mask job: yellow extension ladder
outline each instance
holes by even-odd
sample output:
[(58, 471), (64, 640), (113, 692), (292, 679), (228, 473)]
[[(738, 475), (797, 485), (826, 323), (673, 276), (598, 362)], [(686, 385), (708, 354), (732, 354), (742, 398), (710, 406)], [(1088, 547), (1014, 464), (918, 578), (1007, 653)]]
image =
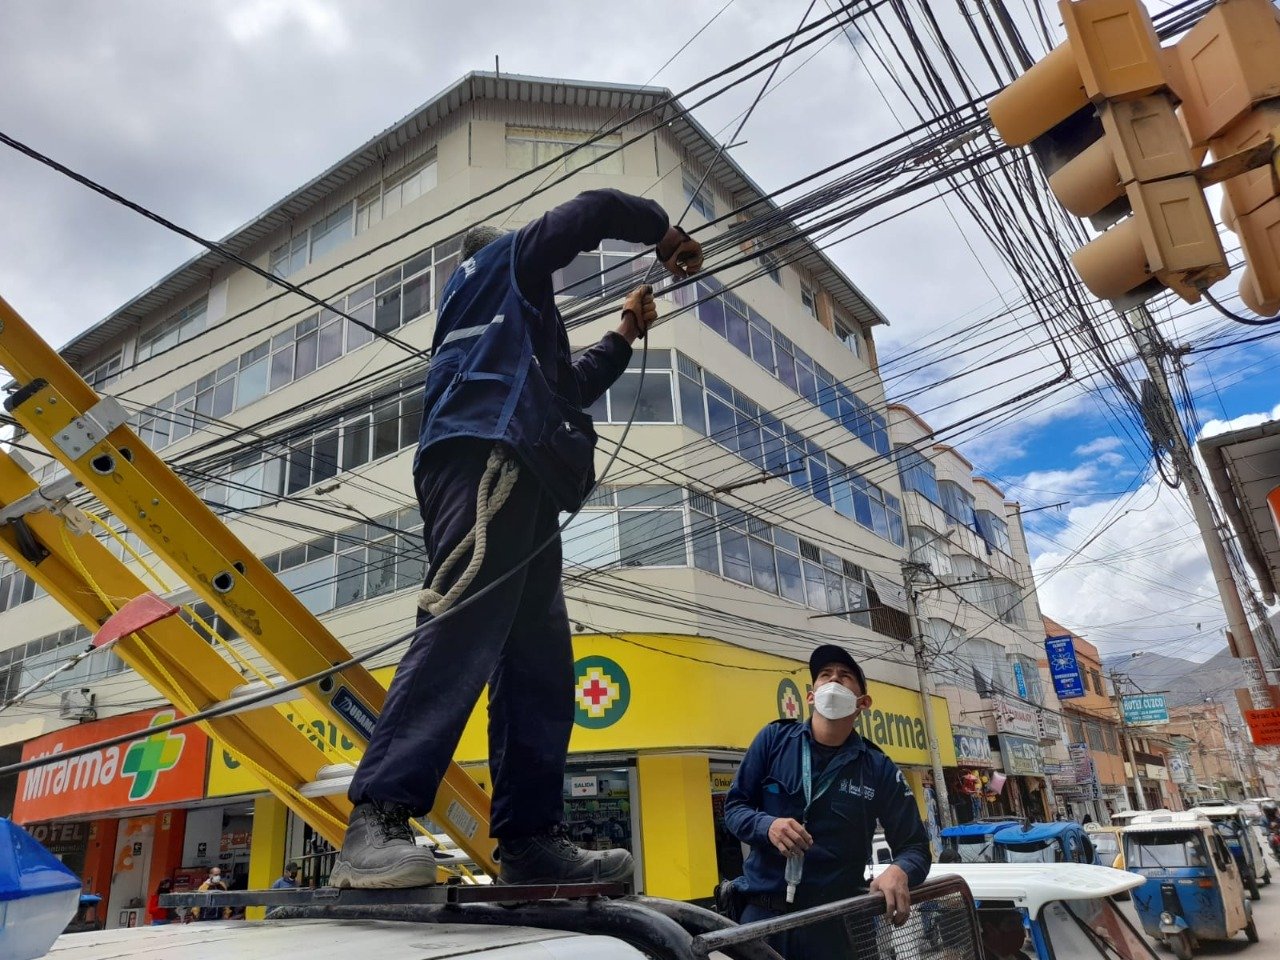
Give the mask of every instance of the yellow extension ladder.
[[(348, 660), (352, 655), (133, 431), (119, 402), (99, 395), (0, 297), (0, 365), (15, 378), (17, 389), (4, 403), (10, 414), (126, 527), (134, 533), (289, 683)], [(149, 593), (142, 580), (92, 536), (69, 536), (78, 511), (60, 508), (65, 501), (43, 493), (19, 460), (0, 451), (0, 514), (11, 518), (0, 526), (0, 550), (92, 632), (98, 632), (126, 602)], [(340, 845), (350, 805), (344, 794), (324, 789), (329, 762), (272, 702), (201, 722), (206, 733), (247, 764), (272, 792), (330, 842)], [(184, 713), (191, 714), (225, 702), (246, 690), (245, 676), (181, 617), (160, 615), (113, 645), (122, 659)], [(361, 664), (345, 668), (290, 695), (304, 698), (360, 747), (367, 743), (386, 691)], [(485, 871), (496, 876), (487, 794), (459, 767), (451, 763), (430, 816)]]

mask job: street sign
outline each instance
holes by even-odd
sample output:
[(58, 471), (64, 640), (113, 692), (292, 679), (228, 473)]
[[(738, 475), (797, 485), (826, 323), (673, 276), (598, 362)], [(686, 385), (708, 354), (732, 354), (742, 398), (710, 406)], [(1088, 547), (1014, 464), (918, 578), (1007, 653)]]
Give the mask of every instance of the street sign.
[(1127, 724), (1139, 726), (1146, 725), (1163, 724), (1169, 722), (1169, 718), (1164, 697), (1156, 694), (1131, 694), (1122, 696), (1122, 705), (1124, 720)]
[(1001, 733), (998, 738), (1004, 770), (1012, 775), (1038, 777), (1043, 775), (1043, 757), (1040, 746), (1035, 740), (1017, 736)]
[(1253, 743), (1257, 746), (1275, 746), (1280, 745), (1280, 707), (1258, 710), (1249, 710), (1244, 712), (1246, 722), (1248, 725)]
[(1030, 706), (1000, 695), (993, 695), (991, 699), (993, 713), (998, 732), (1012, 734), (1018, 737), (1038, 740), (1039, 734), (1035, 710)]
[(1045, 648), (1054, 689), (1059, 699), (1071, 699), (1085, 696), (1084, 683), (1075, 654), (1072, 635), (1046, 637)]
[(952, 728), (957, 760), (957, 764), (963, 766), (971, 766), (990, 767), (994, 765), (987, 730), (981, 727), (953, 724)]

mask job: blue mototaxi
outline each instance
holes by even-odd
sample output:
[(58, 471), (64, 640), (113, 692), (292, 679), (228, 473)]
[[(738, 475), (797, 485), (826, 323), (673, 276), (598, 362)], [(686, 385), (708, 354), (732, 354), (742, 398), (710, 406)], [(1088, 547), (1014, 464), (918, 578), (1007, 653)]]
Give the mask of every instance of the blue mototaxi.
[(1025, 823), (1012, 829), (1001, 830), (993, 839), (995, 861), (1009, 863), (1094, 863), (1094, 847), (1082, 826), (1074, 821)]
[(1144, 878), (1144, 882), (1132, 892), (1134, 906), (1146, 933), (1171, 947), (1179, 960), (1190, 960), (1201, 941), (1229, 939), (1243, 930), (1251, 943), (1259, 939), (1236, 861), (1210, 821), (1191, 812), (1153, 814), (1136, 819), (1122, 831), (1127, 870)]
[(1191, 809), (1191, 812), (1209, 819), (1222, 837), (1240, 869), (1242, 880), (1252, 900), (1260, 900), (1259, 882), (1269, 886), (1271, 877), (1263, 852), (1240, 807), (1229, 805), (1207, 805)]
[(993, 862), (995, 858), (992, 841), (995, 834), (1004, 829), (1018, 826), (1019, 821), (1010, 819), (1002, 821), (979, 821), (948, 827), (941, 831), (940, 836), (943, 850), (953, 850), (958, 854), (962, 863)]

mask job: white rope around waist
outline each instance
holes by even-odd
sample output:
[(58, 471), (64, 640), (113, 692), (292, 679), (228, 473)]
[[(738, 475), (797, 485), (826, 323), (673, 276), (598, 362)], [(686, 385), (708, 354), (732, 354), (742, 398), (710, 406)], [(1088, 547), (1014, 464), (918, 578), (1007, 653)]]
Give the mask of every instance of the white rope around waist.
[[(519, 465), (501, 446), (495, 446), (490, 454), (478, 486), (476, 504), (476, 519), (473, 527), (438, 568), (429, 586), (423, 588), (418, 595), (418, 608), (435, 616), (442, 614), (469, 588), (483, 564), (487, 542), (487, 529), (490, 521), (506, 502), (519, 476)], [(441, 594), (452, 570), (469, 549), (473, 552), (470, 561), (447, 592)]]

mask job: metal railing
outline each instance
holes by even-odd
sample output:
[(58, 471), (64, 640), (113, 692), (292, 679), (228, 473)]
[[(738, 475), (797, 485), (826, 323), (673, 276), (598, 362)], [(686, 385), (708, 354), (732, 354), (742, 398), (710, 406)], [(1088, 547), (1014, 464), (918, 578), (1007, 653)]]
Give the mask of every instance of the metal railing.
[(904, 925), (894, 926), (886, 916), (886, 902), (882, 894), (868, 894), (733, 927), (707, 932), (693, 938), (694, 957), (707, 959), (714, 951), (731, 952), (734, 948), (763, 941), (789, 931), (811, 928), (829, 945), (831, 956), (843, 960), (905, 960), (917, 958), (980, 960), (984, 955), (972, 896), (966, 883), (956, 876), (928, 882), (911, 890), (912, 909)]
[(164, 906), (268, 906), (274, 918), (346, 919), (528, 927), (616, 937), (659, 960), (704, 960), (717, 951), (735, 960), (781, 960), (768, 941), (779, 934), (805, 928), (832, 946), (824, 953), (836, 960), (980, 960), (984, 957), (972, 896), (963, 880), (953, 877), (928, 882), (912, 890), (912, 910), (906, 923), (895, 928), (886, 916), (884, 896), (869, 894), (742, 925), (692, 904), (626, 895), (622, 886), (515, 887), (448, 884), (405, 890), (337, 890), (333, 888), (172, 894), (161, 899)]

